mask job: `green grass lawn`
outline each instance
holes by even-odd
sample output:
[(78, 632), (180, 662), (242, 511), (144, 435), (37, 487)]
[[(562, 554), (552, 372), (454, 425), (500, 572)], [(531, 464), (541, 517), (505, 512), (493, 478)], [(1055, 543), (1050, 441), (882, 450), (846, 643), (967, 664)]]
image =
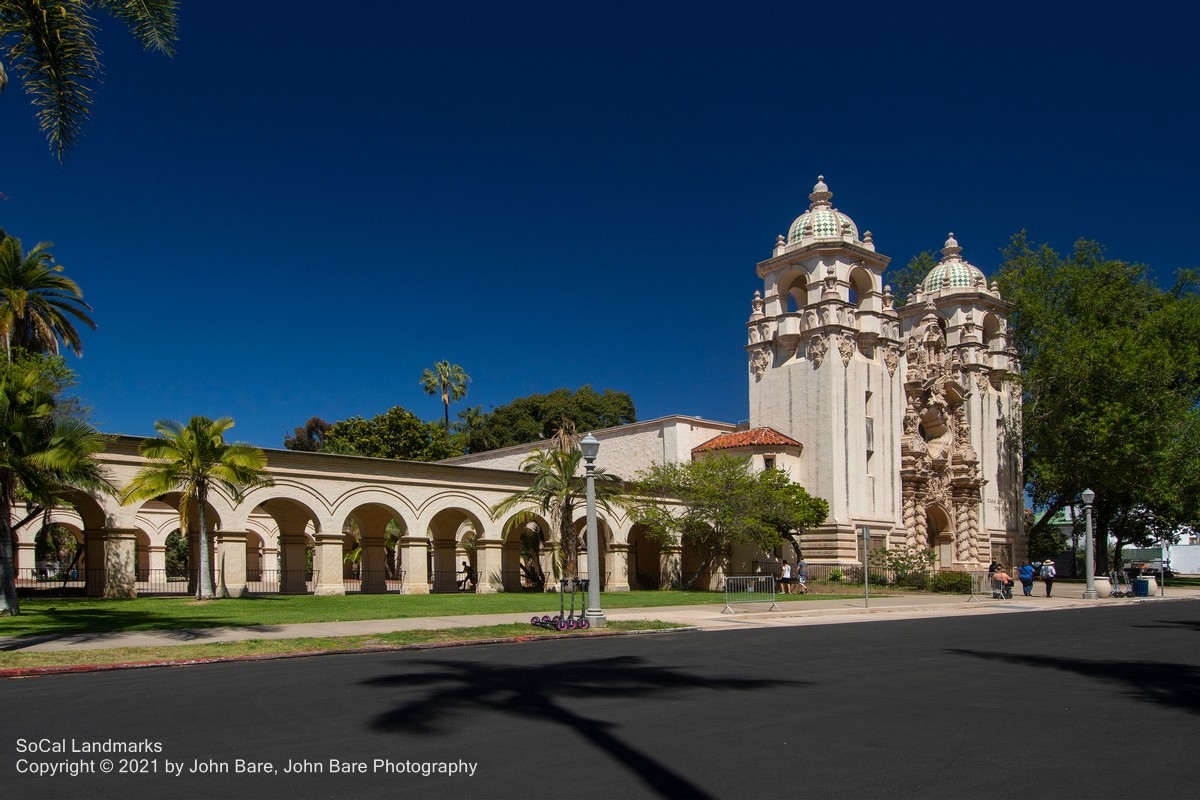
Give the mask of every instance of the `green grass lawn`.
[[(462, 594), (405, 595), (381, 594), (335, 596), (271, 595), (201, 602), (189, 597), (150, 597), (127, 600), (104, 600), (77, 598), (22, 598), (20, 616), (0, 618), (0, 637), (237, 626), (276, 625), (298, 623), (510, 613), (556, 614), (559, 607), (558, 594), (501, 593), (488, 595)], [(724, 595), (718, 592), (636, 591), (605, 593), (601, 595), (601, 608), (625, 608), (724, 603)], [(819, 597), (815, 595), (778, 596), (779, 602), (798, 602)]]

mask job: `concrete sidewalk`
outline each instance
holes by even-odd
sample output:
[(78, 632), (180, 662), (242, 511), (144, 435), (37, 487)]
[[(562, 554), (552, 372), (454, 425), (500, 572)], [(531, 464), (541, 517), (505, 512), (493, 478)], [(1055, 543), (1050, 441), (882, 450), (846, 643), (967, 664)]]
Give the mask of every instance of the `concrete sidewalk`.
[[(1149, 602), (1200, 598), (1200, 588), (1167, 588), (1166, 595), (1143, 598), (1103, 598), (1089, 601), (1082, 598), (1082, 587), (1077, 584), (1060, 584), (1051, 599), (1038, 594), (1040, 583), (1032, 597), (1015, 596), (1012, 600), (997, 600), (988, 595), (973, 596), (928, 594), (858, 597), (780, 603), (780, 610), (771, 611), (763, 604), (734, 606), (734, 613), (723, 613), (723, 602), (702, 605), (647, 607), (604, 610), (607, 620), (663, 620), (707, 631), (744, 629), (751, 627), (793, 626), (963, 615), (1020, 613), (1053, 610), (1106, 607)], [(0, 652), (33, 652), (225, 642), (255, 639), (321, 638), (383, 633), (408, 630), (450, 629), (529, 621), (530, 613), (510, 613), (259, 626), (85, 634), (33, 636), (0, 639)]]

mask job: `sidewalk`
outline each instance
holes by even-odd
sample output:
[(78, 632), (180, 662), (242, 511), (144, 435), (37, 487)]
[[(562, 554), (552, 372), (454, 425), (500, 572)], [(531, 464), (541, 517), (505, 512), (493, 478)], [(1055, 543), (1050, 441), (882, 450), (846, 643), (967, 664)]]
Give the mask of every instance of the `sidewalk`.
[[(1165, 597), (1083, 599), (1079, 584), (1058, 585), (1051, 599), (1037, 593), (1043, 588), (1038, 584), (1032, 597), (1015, 596), (1010, 600), (995, 600), (989, 595), (964, 596), (934, 594), (847, 598), (782, 603), (776, 612), (764, 604), (734, 606), (734, 613), (722, 613), (724, 606), (720, 601), (705, 605), (649, 607), (604, 611), (607, 620), (658, 620), (678, 623), (704, 631), (840, 623), (962, 615), (1018, 613), (1079, 608), (1090, 608), (1200, 598), (1200, 588), (1167, 588)], [(448, 629), (530, 621), (530, 613), (516, 613), (312, 623), (285, 625), (61, 635), (0, 639), (0, 650), (11, 652), (36, 652), (223, 642), (256, 639), (321, 638), (415, 630)]]

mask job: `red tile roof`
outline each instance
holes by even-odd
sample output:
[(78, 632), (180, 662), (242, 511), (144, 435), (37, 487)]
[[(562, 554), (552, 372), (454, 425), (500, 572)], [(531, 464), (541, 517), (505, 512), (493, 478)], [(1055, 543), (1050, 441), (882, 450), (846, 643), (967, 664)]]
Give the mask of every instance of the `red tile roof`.
[(758, 446), (777, 447), (802, 447), (800, 443), (768, 427), (762, 427), (749, 430), (720, 435), (692, 449), (693, 454), (701, 452)]

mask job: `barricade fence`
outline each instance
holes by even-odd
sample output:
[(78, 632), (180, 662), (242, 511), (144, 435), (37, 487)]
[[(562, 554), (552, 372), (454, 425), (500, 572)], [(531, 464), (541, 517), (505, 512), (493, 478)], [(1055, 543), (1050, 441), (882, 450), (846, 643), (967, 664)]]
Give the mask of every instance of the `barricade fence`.
[(749, 576), (727, 576), (724, 583), (725, 595), (725, 605), (721, 613), (737, 613), (733, 610), (732, 605), (760, 603), (770, 603), (770, 610), (780, 610), (775, 598), (775, 577), (770, 575), (753, 575)]

